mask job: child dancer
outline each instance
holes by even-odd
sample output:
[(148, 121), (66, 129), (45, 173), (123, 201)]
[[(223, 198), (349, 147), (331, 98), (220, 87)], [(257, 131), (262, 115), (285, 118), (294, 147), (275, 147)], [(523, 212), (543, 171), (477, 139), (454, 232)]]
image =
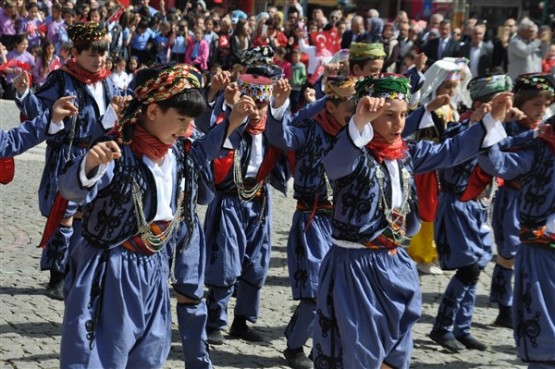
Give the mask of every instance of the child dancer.
[[(322, 160), (332, 147), (336, 136), (342, 127), (346, 125), (354, 110), (355, 79), (342, 76), (328, 77), (325, 86), (326, 101), (325, 108), (311, 118), (293, 122), (291, 125), (278, 122), (270, 115), (267, 133), (271, 143), (286, 151), (295, 151), (294, 184), (294, 196), (297, 200), (297, 209), (293, 217), (287, 248), (287, 255), (290, 283), (294, 299), (300, 301), (285, 331), (287, 339), (287, 348), (284, 353), (290, 367), (297, 369), (312, 368), (312, 363), (303, 352), (303, 346), (312, 335), (316, 314), (316, 297), (320, 264), (331, 245), (331, 207), (329, 185), (323, 167)], [(274, 100), (273, 108), (278, 108), (279, 101)]]
[[(494, 202), (492, 223), (497, 249), (497, 257), (492, 277), (490, 293), (490, 302), (498, 304), (499, 312), (494, 324), (502, 327), (513, 328), (512, 321), (513, 290), (512, 285), (514, 261), (518, 246), (521, 242), (519, 238), (519, 206), (520, 182), (518, 178), (514, 180), (508, 180), (498, 189)], [(553, 87), (549, 87), (551, 82), (548, 74), (528, 74), (519, 76), (515, 82), (514, 93), (514, 106), (522, 111), (526, 115), (522, 120), (506, 122), (505, 129), (509, 136), (515, 136), (523, 132), (536, 129), (542, 121), (543, 116), (553, 99)], [(496, 92), (493, 88), (500, 84), (505, 84), (508, 77), (502, 76), (493, 76), (477, 81), (470, 86), (471, 95), (487, 96), (487, 94)], [(544, 88), (537, 88), (538, 84)]]
[[(265, 133), (268, 105), (272, 96), (273, 82), (269, 78), (248, 74), (240, 76), (237, 84), (241, 95), (251, 96), (256, 101), (256, 110), (249, 117), (245, 131), (236, 149), (226, 157), (214, 161), (214, 179), (216, 187), (216, 198), (208, 207), (205, 220), (205, 233), (207, 238), (208, 254), (206, 274), (206, 284), (209, 288), (207, 330), (209, 342), (213, 344), (224, 344), (224, 338), (221, 331), (227, 324), (227, 305), (232, 295), (234, 282), (239, 279), (235, 316), (230, 331), (231, 336), (249, 341), (263, 341), (261, 334), (248, 327), (246, 321), (256, 322), (259, 312), (260, 289), (263, 285), (268, 272), (271, 248), (270, 240), (271, 210), (270, 184), (280, 191), (285, 193), (287, 176), (286, 160), (280, 160), (281, 152), (275, 148), (270, 148)], [(279, 120), (284, 117), (286, 105), (271, 114)]]
[[(431, 339), (451, 352), (457, 352), (464, 349), (486, 350), (487, 346), (470, 333), (473, 311), (476, 299), (476, 286), (481, 272), (490, 260), (493, 252), (493, 239), (491, 229), (487, 224), (487, 210), (489, 203), (483, 203), (486, 191), (473, 191), (475, 172), (480, 171), (475, 158), (439, 172), (440, 185), (442, 189), (440, 193), (437, 214), (434, 224), (435, 232), (435, 239), (441, 267), (445, 270), (457, 270), (444, 293), (438, 309), (438, 313), (430, 335)], [(475, 110), (468, 119), (459, 124), (452, 124), (446, 131), (444, 136), (450, 137), (469, 128), (480, 119), (480, 115), (491, 108), (485, 102), (496, 104), (496, 100), (506, 98), (507, 93), (498, 94), (510, 88), (510, 81), (498, 77), (484, 80), (484, 91), (487, 95), (480, 95), (474, 84), (471, 92), (475, 99), (472, 104)]]
[(421, 301), (418, 278), (415, 266), (405, 251), (399, 246), (405, 235), (413, 235), (419, 227), (412, 173), (429, 171), (458, 163), (478, 154), (479, 150), (497, 142), (504, 134), (498, 121), (510, 103), (508, 99), (497, 102), (490, 116), (460, 135), (441, 144), (423, 141), (406, 145), (401, 137), (405, 122), (409, 97), (409, 80), (400, 75), (375, 75), (358, 82), (356, 87), (358, 102), (356, 112), (346, 128), (339, 133), (336, 143), (323, 162), (334, 189), (332, 232), (333, 245), (322, 262), (317, 300), (318, 325), (314, 333), (314, 368), (342, 367), (351, 369), (374, 368), (408, 368), (412, 349), (411, 329), (420, 315)]
[[(105, 30), (96, 23), (76, 23), (67, 30), (74, 44), (72, 51), (74, 58), (67, 61), (61, 69), (52, 72), (35, 95), (29, 88), (29, 79), (26, 73), (20, 74), (14, 81), (18, 94), (15, 102), (29, 120), (46, 113), (58, 98), (65, 96), (74, 96), (79, 111), (74, 124), (68, 120), (60, 128), (50, 132), (46, 137), (47, 143), (45, 167), (39, 188), (39, 207), (42, 215), (48, 217), (55, 201), (58, 185), (58, 178), (66, 162), (85, 153), (91, 142), (112, 128), (115, 120), (114, 108), (118, 110), (122, 101), (113, 85), (106, 80), (110, 72), (102, 68), (108, 48)], [(50, 278), (46, 292), (47, 296), (60, 301), (63, 297), (62, 291), (63, 281), (70, 245), (75, 245), (79, 237), (81, 212), (77, 204), (70, 202), (56, 231), (50, 238), (43, 251), (40, 265), (42, 270), (50, 270)]]
[[(196, 141), (191, 145), (186, 138), (192, 133), (192, 121), (204, 111), (206, 104), (200, 91), (199, 73), (186, 65), (163, 66), (142, 70), (137, 76), (135, 95), (111, 135), (95, 144), (85, 156), (77, 158), (60, 179), (60, 192), (67, 198), (77, 203), (86, 202), (83, 212), (82, 240), (71, 255), (68, 274), (65, 281), (65, 308), (61, 347), (61, 367), (112, 368), (137, 367), (160, 368), (169, 353), (171, 341), (171, 319), (169, 293), (167, 286), (168, 277), (175, 278), (169, 270), (170, 250), (164, 248), (178, 227), (186, 227), (190, 236), (193, 219), (196, 200), (207, 201), (206, 184), (199, 184), (200, 173), (219, 152), (226, 138), (254, 108), (254, 102), (246, 97), (238, 102), (227, 123), (216, 128), (203, 140)], [(176, 273), (175, 288), (183, 294), (184, 274)], [(178, 252), (172, 265), (183, 262), (184, 253)], [(182, 240), (178, 250), (189, 242)]]
[[(514, 307), (513, 319), (514, 335), (520, 359), (528, 363), (528, 369), (545, 369), (554, 367), (555, 355), (553, 348), (553, 338), (555, 334), (555, 321), (552, 308), (555, 304), (555, 286), (552, 272), (555, 261), (555, 117), (551, 117), (546, 128), (533, 143), (524, 149), (513, 152), (501, 152), (498, 147), (494, 147), (485, 155), (479, 157), (479, 164), (488, 173), (511, 181), (516, 179), (520, 181), (519, 201), (519, 237), (521, 242), (517, 248), (514, 265), (515, 269)], [(528, 88), (554, 92), (555, 84), (551, 76), (546, 76), (552, 81), (529, 85)]]

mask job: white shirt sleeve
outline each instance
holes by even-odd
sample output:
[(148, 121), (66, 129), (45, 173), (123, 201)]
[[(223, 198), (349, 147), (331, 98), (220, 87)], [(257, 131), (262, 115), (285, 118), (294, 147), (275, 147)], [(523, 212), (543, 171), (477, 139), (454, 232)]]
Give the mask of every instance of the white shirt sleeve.
[(50, 135), (54, 135), (64, 129), (65, 126), (63, 120), (59, 122), (54, 122), (52, 120), (49, 126), (48, 133)]
[(428, 105), (425, 105), (425, 109), (422, 117), (418, 125), (418, 129), (423, 129), (431, 127), (435, 126), (434, 125), (433, 119), (430, 111), (427, 109)]
[(359, 132), (352, 117), (349, 122), (348, 128), (349, 134), (353, 142), (357, 147), (361, 148), (367, 144), (372, 140), (373, 136), (373, 129), (370, 123), (365, 125), (362, 132)]
[(508, 136), (501, 122), (494, 120), (490, 112), (483, 119), (482, 121), (487, 131), (486, 135), (482, 144), (482, 148), (487, 148), (492, 146)]
[(286, 100), (286, 101), (281, 107), (277, 108), (273, 108), (273, 101), (274, 103), (273, 97), (270, 106), (270, 110), (273, 117), (277, 120), (282, 120), (288, 107), (289, 107), (290, 103), (289, 99)]
[(15, 95), (16, 99), (20, 102), (29, 94), (30, 90), (28, 87), (20, 97), (19, 94), (16, 90), (16, 94)]
[(106, 130), (113, 128), (118, 118), (117, 114), (113, 108), (111, 104), (109, 104), (104, 115), (103, 115), (101, 123), (105, 131)]
[(92, 187), (106, 172), (108, 168), (108, 165), (114, 165), (113, 161), (107, 164), (103, 164), (99, 165), (95, 175), (91, 178), (88, 178), (85, 172), (86, 155), (81, 162), (79, 174), (80, 182), (85, 187)]

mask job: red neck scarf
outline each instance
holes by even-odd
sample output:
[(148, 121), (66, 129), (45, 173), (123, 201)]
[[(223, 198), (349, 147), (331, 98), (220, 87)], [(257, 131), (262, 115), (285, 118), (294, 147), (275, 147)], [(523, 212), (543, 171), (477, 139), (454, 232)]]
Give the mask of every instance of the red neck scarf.
[(65, 64), (60, 68), (78, 80), (85, 84), (95, 83), (104, 80), (111, 72), (103, 68), (96, 73), (92, 73), (86, 70), (79, 66), (74, 58), (67, 60)]
[(403, 158), (406, 156), (407, 145), (401, 137), (397, 139), (392, 143), (388, 143), (381, 135), (374, 131), (374, 137), (366, 146), (371, 152), (375, 159), (381, 164), (384, 160), (395, 160)]
[(267, 112), (260, 120), (256, 121), (249, 120), (248, 124), (245, 130), (250, 134), (253, 135), (258, 135), (263, 133), (265, 131)]
[(149, 158), (154, 161), (162, 159), (167, 152), (173, 145), (168, 145), (161, 142), (155, 137), (146, 131), (142, 126), (137, 124), (134, 131), (132, 140), (131, 144), (131, 148), (134, 153), (140, 156), (145, 155)]
[(539, 139), (545, 142), (546, 146), (550, 149), (553, 155), (555, 155), (555, 128), (553, 124), (551, 124), (549, 128), (538, 136), (538, 140)]
[(324, 109), (315, 115), (313, 119), (317, 121), (321, 126), (325, 132), (334, 137), (336, 136), (339, 131), (343, 126), (326, 110), (328, 109)]
[(524, 118), (523, 120), (518, 121), (518, 124), (523, 127), (530, 130), (536, 129), (541, 124), (541, 120), (539, 121), (532, 121), (532, 120), (528, 118)]

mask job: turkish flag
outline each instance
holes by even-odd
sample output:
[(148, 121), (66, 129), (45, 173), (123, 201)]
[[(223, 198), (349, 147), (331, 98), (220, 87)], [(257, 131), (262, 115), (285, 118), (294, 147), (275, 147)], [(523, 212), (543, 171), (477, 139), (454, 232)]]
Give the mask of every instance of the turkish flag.
[(329, 50), (333, 54), (340, 50), (340, 43), (338, 38), (338, 34), (335, 28), (331, 30), (327, 31), (316, 32), (312, 32), (310, 35), (314, 45), (320, 50), (325, 48)]
[(122, 5), (123, 8), (129, 8), (130, 4), (130, 0), (117, 0), (117, 2), (121, 5)]

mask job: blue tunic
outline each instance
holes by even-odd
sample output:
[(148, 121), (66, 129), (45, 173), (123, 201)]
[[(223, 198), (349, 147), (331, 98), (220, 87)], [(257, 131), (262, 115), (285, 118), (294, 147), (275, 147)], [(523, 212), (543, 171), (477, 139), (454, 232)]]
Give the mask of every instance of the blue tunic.
[(179, 140), (172, 149), (176, 164), (173, 170), (173, 186), (172, 208), (175, 212), (182, 182), (185, 194), (184, 207), (184, 226), (191, 237), (187, 242), (180, 236), (181, 243), (176, 245), (170, 243), (170, 249), (177, 249), (174, 274), (169, 272), (171, 250), (162, 250), (150, 256), (130, 251), (119, 245), (139, 233), (132, 196), (133, 178), (139, 186), (142, 197), (145, 220), (150, 221), (156, 214), (156, 192), (153, 174), (140, 159), (135, 156), (129, 146), (122, 146), (122, 157), (114, 162), (91, 188), (83, 186), (78, 175), (83, 158), (78, 158), (61, 178), (60, 189), (63, 196), (78, 203), (84, 202), (82, 228), (83, 239), (71, 255), (68, 274), (65, 281), (65, 309), (61, 350), (61, 367), (77, 365), (85, 367), (161, 367), (166, 359), (171, 343), (171, 308), (167, 284), (169, 276), (175, 274), (174, 287), (183, 294), (197, 295), (199, 287), (195, 285), (184, 265), (187, 255), (201, 245), (186, 249), (188, 241), (195, 242), (195, 228), (199, 226), (195, 212), (196, 202), (207, 203), (212, 197), (211, 183), (202, 173), (208, 166), (209, 161), (220, 153), (227, 125), (223, 124), (204, 139), (195, 141), (188, 152), (185, 148), (184, 139)]
[[(331, 245), (331, 211), (323, 206), (331, 195), (322, 160), (332, 147), (335, 137), (325, 132), (321, 125), (314, 119), (296, 119), (291, 123), (277, 121), (270, 115), (266, 132), (271, 143), (286, 151), (295, 151), (294, 186), (294, 197), (302, 208), (298, 208), (294, 214), (288, 240), (287, 255), (290, 283), (294, 299), (309, 298), (316, 298), (320, 265), (321, 261)], [(321, 109), (325, 109), (325, 98), (320, 103), (309, 107), (301, 113), (308, 117)]]
[[(39, 208), (43, 216), (48, 216), (56, 195), (58, 186), (58, 179), (65, 165), (68, 161), (85, 154), (90, 144), (103, 135), (112, 127), (102, 125), (102, 121), (96, 101), (85, 85), (61, 70), (57, 70), (49, 74), (48, 78), (36, 94), (29, 92), (20, 103), (16, 98), (16, 103), (22, 112), (30, 119), (44, 115), (49, 116), (49, 111), (57, 99), (64, 96), (75, 96), (77, 106), (79, 110), (74, 128), (71, 123), (72, 119), (66, 117), (64, 130), (53, 135), (46, 135), (47, 148), (45, 155), (45, 165), (39, 188)], [(106, 105), (118, 91), (107, 79), (102, 82), (104, 90)], [(72, 215), (78, 205), (69, 203), (67, 215)], [(43, 139), (33, 141), (28, 144), (34, 146), (45, 140)]]
[[(507, 259), (513, 259), (516, 253), (517, 246), (520, 242), (518, 235), (520, 229), (518, 215), (518, 202), (519, 186), (518, 181), (507, 181), (504, 185), (499, 188), (494, 199), (493, 208), (492, 225), (498, 254)], [(530, 131), (514, 121), (510, 121), (504, 125), (508, 136), (515, 136)]]
[[(515, 284), (513, 317), (514, 335), (520, 358), (526, 362), (552, 365), (555, 360), (555, 352), (553, 348), (553, 337), (555, 337), (555, 279), (552, 268), (555, 264), (555, 244), (547, 245), (529, 241), (518, 246), (515, 258)], [(518, 199), (520, 223), (521, 228), (537, 229), (550, 224), (549, 232), (554, 233), (555, 213), (555, 155), (544, 142), (538, 139), (533, 141), (527, 148), (514, 152), (501, 152), (498, 147), (494, 147), (485, 155), (479, 156), (479, 163), (486, 172), (508, 180), (518, 179), (521, 185)]]
[[(458, 200), (467, 187), (472, 173), (477, 164), (477, 159), (473, 158), (455, 166), (438, 171), (441, 190), (438, 201), (438, 207), (434, 226), (435, 240), (441, 267), (445, 270), (457, 269), (477, 263), (483, 268), (491, 259), (493, 251), (493, 236), (490, 228), (487, 224), (487, 210), (488, 204), (478, 199), (462, 202)], [(444, 136), (449, 137), (469, 129), (468, 121), (464, 123), (453, 124), (446, 131)]]
[[(392, 192), (389, 174), (384, 176), (382, 190), (376, 175), (377, 167), (387, 174), (386, 166), (377, 162), (367, 149), (356, 147), (346, 129), (338, 135), (338, 141), (323, 162), (334, 189), (334, 199), (332, 233), (334, 244), (322, 262), (317, 302), (319, 321), (314, 334), (314, 354), (315, 368), (343, 367), (352, 369), (377, 368), (383, 363), (398, 368), (408, 368), (412, 349), (411, 329), (420, 316), (421, 300), (417, 271), (413, 262), (401, 247), (392, 252), (384, 249), (374, 250), (367, 248), (346, 248), (338, 245), (339, 240), (354, 244), (372, 241), (389, 227), (380, 204), (381, 190), (390, 202)], [(418, 230), (419, 224), (416, 203), (416, 193), (411, 175), (458, 164), (478, 154), (485, 132), (483, 124), (477, 124), (456, 137), (439, 144), (424, 141), (409, 144), (405, 158), (398, 161), (399, 169), (409, 172), (410, 183), (401, 183), (409, 188), (409, 212), (406, 216), (406, 232), (409, 236)]]

